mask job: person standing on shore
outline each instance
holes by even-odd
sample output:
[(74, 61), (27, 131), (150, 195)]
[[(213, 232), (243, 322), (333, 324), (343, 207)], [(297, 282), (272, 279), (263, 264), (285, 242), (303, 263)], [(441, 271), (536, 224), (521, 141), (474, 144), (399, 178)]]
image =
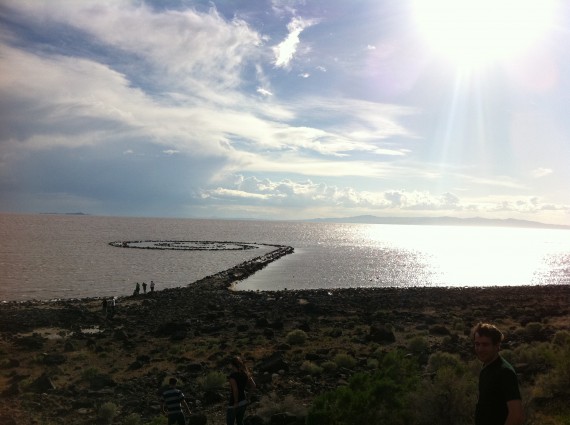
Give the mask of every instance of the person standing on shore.
[(154, 281), (151, 280), (150, 287), (150, 292), (153, 293), (155, 288), (155, 284)]
[(108, 317), (112, 319), (114, 317), (116, 305), (116, 297), (112, 297), (112, 298), (109, 303), (109, 315)]
[(501, 331), (494, 325), (487, 323), (478, 323), (473, 329), (472, 334), (476, 355), (483, 364), (479, 377), (479, 394), (475, 416), (475, 425), (522, 425), (524, 421), (524, 411), (516, 373), (514, 369), (499, 353), (501, 343), (504, 337)]
[(146, 294), (147, 286), (146, 282), (144, 282), (142, 283), (143, 293)]
[(179, 425), (185, 425), (186, 419), (182, 407), (184, 407), (190, 416), (190, 409), (185, 399), (185, 397), (182, 391), (176, 387), (177, 379), (173, 377), (169, 381), (169, 385), (167, 389), (161, 393), (163, 398), (162, 407), (162, 411), (168, 418), (168, 425), (176, 424)]
[(229, 402), (226, 415), (227, 425), (243, 425), (243, 421), (247, 405), (248, 404), (245, 391), (246, 389), (253, 390), (257, 387), (256, 386), (251, 373), (243, 361), (240, 357), (233, 357), (231, 363), (232, 371), (228, 378), (230, 387)]

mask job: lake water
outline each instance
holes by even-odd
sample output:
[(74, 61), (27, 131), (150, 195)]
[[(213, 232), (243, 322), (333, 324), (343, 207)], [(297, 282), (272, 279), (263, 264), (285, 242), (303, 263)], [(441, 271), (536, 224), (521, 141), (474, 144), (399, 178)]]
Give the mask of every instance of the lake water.
[(61, 215), (32, 215), (0, 214), (0, 300), (22, 300), (124, 295), (132, 293), (136, 282), (155, 282), (157, 289), (182, 286), (268, 252), (271, 247), (261, 246), (256, 249), (207, 251), (128, 249), (110, 246), (108, 242), (157, 240), (234, 242), (289, 245), (295, 248), (295, 253), (282, 258), (239, 284), (237, 289), (256, 290), (374, 286), (492, 286), (550, 284), (570, 284), (570, 230), (500, 228), (318, 223), (107, 217)]

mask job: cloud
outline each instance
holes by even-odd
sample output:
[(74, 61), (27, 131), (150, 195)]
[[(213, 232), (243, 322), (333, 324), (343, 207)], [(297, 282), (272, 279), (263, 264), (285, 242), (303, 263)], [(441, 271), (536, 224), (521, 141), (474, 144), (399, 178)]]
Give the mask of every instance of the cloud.
[(535, 169), (532, 171), (532, 175), (536, 178), (539, 178), (547, 176), (553, 173), (553, 170), (549, 168), (544, 168), (540, 167), (540, 168)]
[(258, 93), (264, 96), (273, 96), (273, 93), (270, 91), (266, 89), (260, 87), (258, 88), (257, 89), (257, 93)]
[(294, 17), (287, 26), (289, 32), (284, 41), (283, 41), (273, 48), (275, 59), (274, 65), (278, 68), (284, 68), (288, 67), (296, 52), (300, 41), (300, 35), (303, 31), (305, 29), (315, 24), (317, 21), (310, 19), (305, 19), (298, 17)]
[(403, 190), (398, 191), (375, 192), (356, 190), (355, 188), (347, 187), (342, 188), (321, 183), (316, 183), (311, 180), (294, 181), (290, 179), (275, 181), (253, 177), (246, 177), (239, 175), (232, 183), (228, 183), (228, 187), (219, 187), (201, 191), (201, 197), (219, 200), (228, 199), (252, 199), (261, 200), (269, 206), (280, 205), (314, 207), (324, 206), (350, 208), (363, 208), (373, 210), (382, 210), (395, 209), (399, 210), (448, 211), (459, 211), (463, 209), (459, 197), (451, 193), (445, 193), (441, 195), (434, 195), (427, 192), (407, 191)]

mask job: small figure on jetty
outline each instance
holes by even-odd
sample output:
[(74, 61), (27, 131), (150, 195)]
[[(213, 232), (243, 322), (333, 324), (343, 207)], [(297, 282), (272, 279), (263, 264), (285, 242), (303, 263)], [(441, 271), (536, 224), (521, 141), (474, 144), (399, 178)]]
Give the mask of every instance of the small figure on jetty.
[(162, 392), (162, 411), (168, 418), (168, 425), (175, 424), (182, 425), (186, 425), (186, 419), (182, 407), (184, 407), (190, 416), (190, 409), (185, 399), (185, 397), (182, 391), (176, 387), (177, 379), (173, 377), (169, 381), (169, 385), (167, 389)]
[(227, 425), (243, 425), (243, 422), (248, 402), (246, 395), (246, 390), (254, 390), (256, 386), (251, 373), (241, 358), (237, 356), (231, 359), (231, 363), (232, 371), (228, 378), (230, 389), (229, 398), (229, 402), (226, 415)]
[(150, 287), (150, 291), (151, 293), (154, 292), (155, 286), (155, 284), (153, 280), (151, 280)]
[(116, 303), (116, 297), (113, 297), (108, 304), (109, 312), (109, 318), (113, 318), (115, 313)]
[(475, 421), (476, 425), (489, 425), (502, 424), (522, 425), (524, 421), (524, 411), (516, 373), (512, 365), (507, 362), (499, 353), (501, 343), (504, 338), (502, 332), (494, 325), (487, 323), (479, 323), (473, 328), (472, 336), (477, 357), (483, 363), (479, 378), (479, 394), (476, 408)]
[(102, 310), (105, 315), (107, 314), (107, 309), (108, 303), (106, 298), (103, 298), (102, 303)]
[(147, 288), (147, 284), (144, 282), (142, 283), (143, 293), (146, 294)]
[(140, 285), (137, 281), (135, 289), (133, 293), (134, 296), (138, 295), (140, 292)]

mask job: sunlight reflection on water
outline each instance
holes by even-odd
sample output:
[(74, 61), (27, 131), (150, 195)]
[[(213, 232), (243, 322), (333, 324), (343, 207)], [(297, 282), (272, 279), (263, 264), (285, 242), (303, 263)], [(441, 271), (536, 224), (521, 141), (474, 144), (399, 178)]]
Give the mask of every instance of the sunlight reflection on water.
[(111, 241), (140, 240), (218, 241), (288, 245), (294, 247), (295, 253), (282, 258), (237, 285), (237, 290), (263, 290), (399, 286), (497, 286), (570, 283), (570, 232), (565, 230), (349, 224), (138, 218), (91, 217), (0, 214), (0, 300), (48, 299), (132, 294), (135, 282), (154, 280), (160, 289), (185, 285), (268, 252), (270, 247), (233, 251), (188, 251), (129, 249), (108, 246)]

